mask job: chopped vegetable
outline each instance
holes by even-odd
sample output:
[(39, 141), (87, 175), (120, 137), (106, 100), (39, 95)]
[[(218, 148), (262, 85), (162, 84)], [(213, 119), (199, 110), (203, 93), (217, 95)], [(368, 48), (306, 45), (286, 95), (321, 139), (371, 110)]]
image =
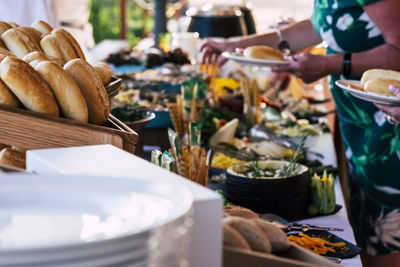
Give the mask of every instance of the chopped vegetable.
[(289, 235), (289, 240), (294, 243), (312, 251), (318, 254), (323, 255), (327, 254), (329, 252), (335, 253), (337, 248), (340, 248), (345, 246), (345, 242), (341, 242), (333, 243), (328, 241), (321, 238), (313, 237), (311, 237), (303, 233), (299, 233), (299, 235), (298, 236), (294, 235)]

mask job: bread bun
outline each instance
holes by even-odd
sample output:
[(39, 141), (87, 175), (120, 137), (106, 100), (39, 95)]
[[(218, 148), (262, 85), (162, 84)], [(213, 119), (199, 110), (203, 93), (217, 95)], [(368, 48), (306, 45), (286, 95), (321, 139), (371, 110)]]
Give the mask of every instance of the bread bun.
[(241, 248), (250, 250), (251, 249), (245, 238), (236, 230), (232, 227), (227, 224), (224, 224), (223, 227), (223, 239), (224, 245), (226, 245)]
[(268, 253), (272, 252), (271, 251), (271, 245), (269, 241), (262, 231), (257, 227), (255, 223), (248, 220), (240, 217), (231, 216), (223, 219), (223, 223), (229, 225), (241, 234), (245, 238), (247, 242), (250, 246), (252, 250)]
[(68, 42), (72, 47), (74, 49), (75, 53), (78, 58), (86, 59), (84, 54), (79, 44), (73, 36), (67, 31), (61, 28), (59, 28), (53, 31), (56, 34), (61, 34)]
[(255, 213), (249, 209), (239, 206), (233, 206), (229, 205), (224, 207), (224, 212), (232, 216), (242, 217), (248, 219), (257, 219), (259, 218), (258, 214)]
[(43, 53), (39, 51), (34, 51), (24, 56), (23, 60), (28, 63), (30, 64), (32, 62), (36, 60), (41, 61), (51, 61), (56, 63), (60, 65), (60, 66), (62, 65), (61, 60), (58, 59), (53, 57), (48, 56)]
[(58, 59), (62, 62), (63, 66), (67, 61), (64, 57), (62, 52), (58, 45), (56, 40), (54, 36), (51, 34), (47, 34), (42, 38), (40, 42), (40, 46), (44, 53), (48, 56), (53, 57)]
[(10, 148), (4, 148), (4, 149), (0, 151), (0, 164), (11, 166), (24, 169), (26, 168), (26, 158), (25, 153), (22, 153), (18, 151), (13, 150)]
[(361, 78), (360, 84), (363, 90), (379, 94), (386, 95), (394, 95), (389, 88), (390, 85), (400, 86), (400, 72), (395, 71), (391, 70), (379, 69), (371, 69), (364, 72)]
[(106, 63), (102, 62), (98, 62), (93, 65), (93, 66), (96, 72), (104, 84), (108, 84), (110, 82), (113, 72), (112, 70)]
[(17, 56), (17, 57), (22, 58), (27, 54), (34, 51), (41, 51), (40, 47), (39, 47), (34, 39), (31, 35), (24, 32), (19, 29), (15, 28), (13, 28), (8, 30), (1, 35), (1, 38), (4, 43), (9, 51), (10, 51)]
[(19, 27), (15, 29), (17, 29), (25, 33), (26, 34), (30, 35), (35, 41), (38, 46), (40, 46), (40, 42), (42, 34), (42, 33), (31, 27)]
[(8, 56), (14, 56), (15, 58), (15, 55), (6, 49), (4, 48), (0, 48), (0, 62), (5, 58)]
[(12, 22), (8, 21), (10, 22), (6, 22), (10, 25), (11, 25), (12, 28), (16, 28), (20, 26), (21, 25), (16, 24), (18, 23)]
[(34, 28), (43, 34), (45, 34), (50, 33), (53, 29), (49, 24), (41, 20), (37, 20), (30, 25)]
[(262, 46), (261, 45), (257, 46), (250, 46), (243, 50), (243, 56), (249, 58), (265, 59), (272, 60), (279, 60), (283, 62), (284, 58), (282, 54), (279, 50), (266, 46)]
[(20, 103), (17, 98), (2, 80), (0, 78), (0, 104), (3, 104), (11, 107), (15, 107), (16, 108), (20, 106)]
[(259, 229), (261, 229), (271, 243), (271, 247), (273, 252), (285, 251), (289, 248), (291, 243), (290, 242), (284, 231), (274, 224), (261, 219), (256, 219), (254, 221)]
[(30, 65), (21, 59), (8, 56), (0, 64), (0, 77), (24, 106), (28, 109), (36, 112), (58, 116), (59, 114), (59, 110), (56, 101), (52, 92), (48, 85)]
[(362, 76), (360, 81), (361, 87), (364, 87), (365, 83), (369, 80), (373, 79), (378, 78), (393, 80), (400, 80), (400, 72), (395, 71), (391, 70), (379, 69), (372, 69), (365, 71)]
[(6, 31), (9, 29), (13, 28), (12, 27), (9, 23), (1, 21), (0, 22), (0, 35), (1, 35)]
[(79, 87), (72, 78), (61, 66), (54, 62), (50, 61), (42, 61), (36, 65), (35, 69), (44, 80), (48, 83), (54, 94), (58, 104), (60, 108), (60, 112), (63, 117), (75, 120), (86, 123), (88, 122), (88, 111), (85, 100), (83, 96)]
[(71, 76), (75, 81), (80, 88), (87, 105), (89, 114), (89, 122), (96, 124), (102, 124), (106, 122), (110, 111), (110, 104), (106, 90), (103, 84), (93, 68), (89, 63), (82, 59), (79, 58), (68, 61), (64, 68)]
[(379, 78), (375, 78), (367, 81), (364, 85), (363, 89), (366, 91), (375, 93), (383, 95), (394, 96), (394, 95), (389, 88), (390, 85), (394, 85), (398, 87), (400, 87), (400, 81), (398, 80), (394, 80)]
[(51, 35), (53, 35), (60, 50), (65, 60), (68, 61), (72, 59), (78, 58), (78, 55), (75, 50), (71, 43), (70, 44), (69, 40), (61, 29), (56, 29), (52, 31)]

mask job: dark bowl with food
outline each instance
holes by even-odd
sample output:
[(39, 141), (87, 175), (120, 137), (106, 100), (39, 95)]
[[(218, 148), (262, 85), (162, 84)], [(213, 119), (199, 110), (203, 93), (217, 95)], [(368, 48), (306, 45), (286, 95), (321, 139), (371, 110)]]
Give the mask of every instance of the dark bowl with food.
[(306, 214), (310, 199), (310, 190), (311, 176), (307, 166), (295, 163), (294, 168), (288, 173), (284, 174), (283, 171), (288, 166), (289, 162), (285, 161), (265, 160), (267, 161), (249, 162), (237, 164), (229, 168), (227, 172), (226, 190), (228, 199), (234, 203), (248, 208), (259, 213), (274, 213), (291, 220), (303, 217)]
[(142, 108), (139, 108), (131, 107), (128, 105), (124, 107), (115, 107), (111, 109), (111, 113), (117, 118), (123, 122), (129, 127), (134, 130), (134, 131), (139, 132), (145, 128), (145, 126), (155, 118), (155, 113)]

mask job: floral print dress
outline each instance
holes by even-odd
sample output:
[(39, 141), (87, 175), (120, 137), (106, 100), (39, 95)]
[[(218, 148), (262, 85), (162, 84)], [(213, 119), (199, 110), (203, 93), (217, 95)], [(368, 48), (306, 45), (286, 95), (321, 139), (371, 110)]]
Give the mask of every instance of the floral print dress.
[[(334, 85), (334, 81), (345, 78), (333, 74), (331, 78), (331, 91), (336, 103), (346, 155), (350, 168), (350, 181), (351, 203), (350, 214), (351, 220), (358, 244), (372, 255), (383, 254), (400, 251), (400, 125), (391, 125), (384, 119), (384, 114), (371, 103), (356, 98), (347, 93)], [(312, 18), (314, 26), (320, 35), (328, 44), (328, 53), (355, 53), (371, 49), (385, 43), (380, 31), (361, 6), (373, 3), (379, 0), (315, 0)], [(358, 79), (361, 77), (353, 77), (350, 79)]]

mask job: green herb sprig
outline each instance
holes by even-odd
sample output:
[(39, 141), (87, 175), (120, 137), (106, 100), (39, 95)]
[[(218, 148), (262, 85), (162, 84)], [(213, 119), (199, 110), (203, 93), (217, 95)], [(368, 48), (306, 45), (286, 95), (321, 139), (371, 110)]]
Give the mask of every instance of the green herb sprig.
[(282, 169), (281, 174), (282, 177), (286, 177), (290, 176), (292, 172), (293, 172), (297, 169), (298, 165), (298, 163), (297, 163), (301, 155), (304, 154), (305, 150), (305, 142), (308, 136), (309, 135), (305, 135), (301, 138), (300, 142), (296, 148), (294, 144), (293, 146), (293, 143), (291, 148), (293, 152), (293, 156), (290, 159), (288, 164), (284, 165)]

